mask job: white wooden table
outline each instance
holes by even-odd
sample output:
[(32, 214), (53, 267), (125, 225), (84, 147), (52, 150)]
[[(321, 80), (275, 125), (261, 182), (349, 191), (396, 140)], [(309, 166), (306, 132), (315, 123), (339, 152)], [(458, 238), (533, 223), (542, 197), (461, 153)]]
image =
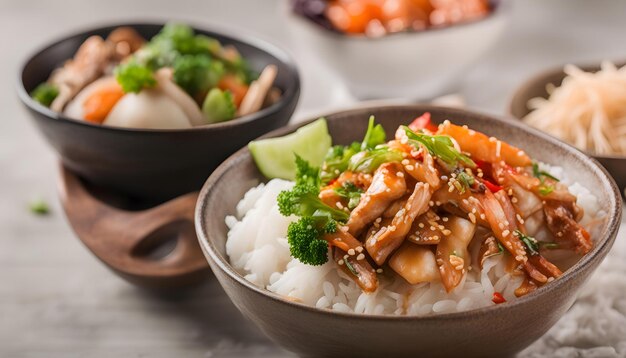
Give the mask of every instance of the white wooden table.
[[(75, 0), (56, 2), (40, 0), (0, 0), (0, 110), (2, 114), (0, 121), (0, 357), (273, 357), (290, 355), (276, 347), (239, 314), (214, 279), (196, 290), (174, 297), (156, 297), (135, 288), (111, 273), (90, 254), (74, 236), (64, 218), (55, 194), (56, 162), (54, 154), (37, 133), (17, 100), (14, 89), (19, 64), (26, 54), (37, 46), (76, 29), (103, 23), (137, 19), (179, 19), (201, 24), (215, 24), (254, 33), (289, 50), (294, 48), (285, 28), (279, 1), (259, 0), (148, 1), (108, 0), (99, 2)], [(504, 40), (460, 81), (457, 91), (466, 98), (470, 107), (495, 114), (502, 114), (513, 89), (529, 75), (542, 68), (568, 61), (592, 61), (605, 58), (626, 59), (624, 44), (626, 1), (525, 0), (516, 2), (512, 21)], [(313, 60), (295, 53), (303, 78), (303, 90), (295, 121), (333, 107), (348, 105), (352, 101), (343, 88)], [(52, 205), (52, 214), (47, 217), (35, 217), (27, 209), (28, 201), (40, 195)]]

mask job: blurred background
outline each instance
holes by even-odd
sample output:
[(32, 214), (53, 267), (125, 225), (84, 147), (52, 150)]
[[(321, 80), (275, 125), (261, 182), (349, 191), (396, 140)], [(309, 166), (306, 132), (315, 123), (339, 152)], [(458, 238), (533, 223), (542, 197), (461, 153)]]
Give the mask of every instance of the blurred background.
[[(111, 0), (104, 2), (73, 0), (59, 2), (24, 0), (17, 1), (3, 0), (0, 4), (0, 36), (3, 51), (0, 57), (0, 76), (5, 84), (0, 87), (0, 107), (3, 115), (0, 121), (0, 356), (5, 357), (112, 357), (190, 357), (289, 356), (270, 342), (237, 312), (215, 281), (211, 280), (198, 289), (169, 297), (156, 296), (139, 290), (112, 274), (91, 255), (74, 236), (66, 222), (56, 196), (57, 159), (35, 130), (15, 94), (18, 68), (27, 55), (48, 42), (74, 31), (103, 24), (139, 20), (179, 20), (202, 26), (221, 28), (236, 34), (253, 34), (290, 52), (298, 63), (303, 88), (292, 123), (330, 111), (355, 105), (357, 99), (342, 80), (337, 77), (327, 59), (312, 55), (316, 50), (303, 38), (293, 35), (286, 1), (270, 0), (135, 1)], [(506, 2), (511, 7), (510, 17), (499, 40), (481, 58), (455, 79), (445, 92), (460, 95), (470, 108), (503, 116), (512, 91), (531, 75), (543, 69), (569, 62), (582, 63), (604, 59), (624, 60), (623, 35), (626, 31), (626, 2), (619, 0), (521, 0)], [(43, 199), (50, 207), (50, 214), (42, 217), (32, 214), (28, 206), (35, 199)]]

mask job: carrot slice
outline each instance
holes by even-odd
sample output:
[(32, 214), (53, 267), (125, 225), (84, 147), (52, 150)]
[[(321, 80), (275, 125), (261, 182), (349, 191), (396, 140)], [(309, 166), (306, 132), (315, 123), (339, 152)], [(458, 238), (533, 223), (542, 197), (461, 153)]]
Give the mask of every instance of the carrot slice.
[(124, 95), (124, 93), (121, 87), (115, 80), (101, 87), (86, 99), (83, 104), (83, 115), (84, 119), (90, 122), (101, 124), (115, 105)]

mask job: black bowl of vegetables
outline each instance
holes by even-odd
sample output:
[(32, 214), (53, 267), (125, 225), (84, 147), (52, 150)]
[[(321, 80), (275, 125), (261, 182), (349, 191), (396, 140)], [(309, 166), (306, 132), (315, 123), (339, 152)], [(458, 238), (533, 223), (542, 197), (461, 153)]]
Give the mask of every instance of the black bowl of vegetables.
[(300, 79), (294, 63), (285, 52), (261, 40), (175, 23), (135, 23), (105, 26), (70, 35), (37, 51), (25, 61), (20, 71), (17, 89), (19, 97), (48, 141), (61, 157), (62, 164), (89, 183), (141, 199), (163, 201), (200, 188), (205, 179), (224, 159), (256, 137), (286, 124), (294, 111), (300, 92)]

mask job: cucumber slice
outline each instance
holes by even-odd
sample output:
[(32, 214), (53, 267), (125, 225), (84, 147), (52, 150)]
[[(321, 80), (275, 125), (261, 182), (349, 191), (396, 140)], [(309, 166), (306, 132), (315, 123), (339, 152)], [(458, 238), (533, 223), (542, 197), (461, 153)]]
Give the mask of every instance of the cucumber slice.
[(327, 122), (323, 117), (313, 122), (296, 130), (297, 131), (286, 136), (275, 138), (271, 138), (250, 142), (248, 147), (261, 173), (268, 178), (280, 178), (294, 181), (296, 168), (294, 152), (314, 166), (321, 166), (326, 155), (331, 145), (332, 140), (328, 132)]

